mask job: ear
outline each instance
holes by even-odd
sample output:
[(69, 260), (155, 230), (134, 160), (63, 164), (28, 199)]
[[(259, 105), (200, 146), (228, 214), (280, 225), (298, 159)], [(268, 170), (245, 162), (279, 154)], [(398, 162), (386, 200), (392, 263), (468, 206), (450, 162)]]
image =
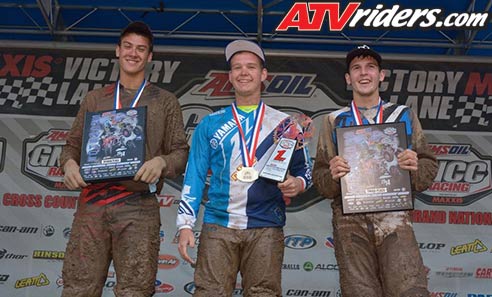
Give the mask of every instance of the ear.
[(268, 77), (268, 72), (266, 68), (264, 66), (262, 69), (261, 78), (262, 83), (265, 79), (266, 81), (267, 75)]
[(383, 82), (383, 81), (385, 77), (385, 71), (382, 69), (381, 68), (379, 75), (379, 81), (382, 82)]
[(347, 84), (347, 85), (351, 85), (351, 80), (350, 75), (349, 73), (345, 73), (345, 80)]
[(153, 53), (151, 52), (150, 52), (147, 59), (147, 62), (151, 62), (153, 57)]
[(120, 47), (118, 44), (115, 49), (115, 54), (118, 59), (119, 57)]

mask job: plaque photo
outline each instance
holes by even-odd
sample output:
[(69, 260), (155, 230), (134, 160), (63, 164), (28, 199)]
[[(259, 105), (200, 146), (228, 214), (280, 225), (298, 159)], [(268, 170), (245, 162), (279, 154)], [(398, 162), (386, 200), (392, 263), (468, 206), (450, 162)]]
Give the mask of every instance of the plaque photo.
[(127, 108), (96, 112), (87, 112), (85, 116), (82, 147), (81, 151), (80, 172), (85, 182), (99, 182), (132, 179), (136, 173), (145, 161), (146, 106), (141, 107)]
[(407, 136), (404, 122), (397, 123), (389, 123), (339, 128), (336, 129), (338, 155), (342, 156), (349, 163), (350, 172), (341, 178), (342, 208), (344, 214), (388, 211), (405, 210), (413, 209), (413, 202), (410, 175), (409, 171), (400, 169), (396, 156), (407, 148)]

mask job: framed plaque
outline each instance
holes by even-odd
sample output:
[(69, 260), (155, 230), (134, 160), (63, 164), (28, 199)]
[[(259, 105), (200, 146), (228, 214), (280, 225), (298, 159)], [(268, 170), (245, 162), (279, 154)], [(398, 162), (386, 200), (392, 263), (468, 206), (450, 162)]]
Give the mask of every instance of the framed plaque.
[(400, 169), (397, 160), (397, 155), (408, 147), (405, 123), (399, 122), (370, 125), (336, 128), (338, 155), (342, 156), (349, 164), (351, 171), (340, 179), (342, 198), (343, 214), (389, 211), (413, 209), (413, 202), (410, 175), (409, 171)]
[(97, 182), (132, 179), (136, 173), (145, 161), (145, 152), (146, 110), (146, 106), (141, 107), (127, 108), (96, 112), (87, 112), (85, 116), (82, 147), (81, 151), (80, 172), (85, 182)]

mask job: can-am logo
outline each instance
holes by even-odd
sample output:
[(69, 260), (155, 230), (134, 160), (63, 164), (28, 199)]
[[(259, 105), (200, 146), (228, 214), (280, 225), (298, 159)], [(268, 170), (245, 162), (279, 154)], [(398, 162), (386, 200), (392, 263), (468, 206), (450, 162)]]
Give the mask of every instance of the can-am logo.
[(0, 137), (0, 172), (2, 172), (4, 168), (5, 164), (6, 146), (6, 139), (2, 137)]
[(429, 205), (442, 205), (465, 206), (489, 195), (492, 193), (492, 178), (491, 174), (492, 166), (492, 158), (488, 157), (482, 156), (468, 144), (428, 144), (438, 159), (439, 166), (436, 178), (431, 186), (425, 191), (421, 193), (417, 193), (416, 198)]
[(22, 173), (38, 183), (51, 190), (68, 190), (62, 182), (63, 174), (61, 168), (60, 169), (58, 159), (69, 131), (67, 130), (58, 130), (52, 129), (47, 132), (43, 132), (34, 138), (24, 139), (23, 146)]
[(434, 28), (445, 29), (472, 28), (484, 28), (487, 26), (489, 17), (488, 12), (476, 13), (468, 12), (444, 14), (442, 9), (438, 8), (404, 8), (399, 5), (394, 5), (390, 7), (386, 7), (382, 4), (377, 4), (375, 8), (369, 8), (367, 9), (359, 8), (362, 2), (349, 2), (345, 8), (341, 7), (341, 3), (337, 2), (295, 2), (291, 8), (285, 15), (276, 29), (277, 32), (287, 31), (290, 27), (299, 31), (321, 31), (325, 20), (329, 31), (341, 31), (345, 28), (352, 29), (359, 27), (370, 29), (398, 30), (405, 29), (430, 29)]

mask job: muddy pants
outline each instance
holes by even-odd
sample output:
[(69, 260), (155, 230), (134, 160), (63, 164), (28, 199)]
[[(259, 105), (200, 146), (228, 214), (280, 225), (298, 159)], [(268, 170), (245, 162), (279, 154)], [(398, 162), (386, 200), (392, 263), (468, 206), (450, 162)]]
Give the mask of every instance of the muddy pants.
[(159, 234), (160, 225), (159, 206), (155, 195), (151, 194), (146, 195), (125, 201), (117, 205), (109, 205), (105, 206), (81, 203), (79, 198), (79, 204), (75, 214), (70, 237), (66, 251), (62, 274), (64, 285), (62, 297), (101, 297), (108, 273), (108, 269), (112, 259), (117, 278), (117, 283), (114, 289), (115, 297), (148, 297), (153, 295), (155, 288), (155, 281), (157, 270), (158, 254), (160, 245)]
[(429, 293), (427, 289), (427, 278), (422, 259), (412, 226), (409, 212), (405, 211), (382, 213), (343, 215), (339, 209), (334, 209), (333, 221), (336, 258), (339, 266), (340, 284), (343, 296), (386, 297), (428, 297)]
[(212, 224), (204, 224), (201, 233), (197, 259), (197, 265), (194, 277), (196, 289), (193, 297), (231, 297), (235, 288), (238, 271), (241, 272), (243, 293), (243, 297), (270, 297), (281, 296), (282, 292), (281, 285), (281, 272), (284, 250), (284, 238), (282, 228), (259, 228), (240, 230), (227, 228)]

